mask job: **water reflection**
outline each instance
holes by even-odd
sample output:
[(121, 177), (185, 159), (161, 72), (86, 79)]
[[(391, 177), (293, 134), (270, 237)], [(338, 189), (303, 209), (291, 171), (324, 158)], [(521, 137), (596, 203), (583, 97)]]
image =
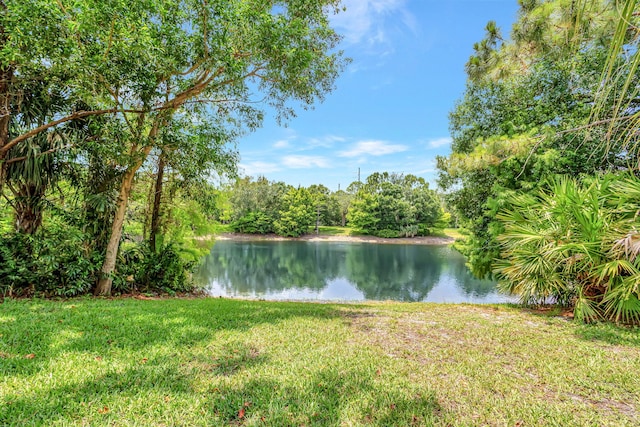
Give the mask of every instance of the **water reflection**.
[(387, 245), (363, 244), (352, 248), (348, 252), (346, 263), (345, 278), (363, 292), (366, 299), (375, 300), (383, 300), (390, 299), (402, 301), (423, 301), (438, 281), (441, 273), (442, 265), (438, 260), (435, 251), (424, 250), (425, 246), (409, 245)]
[(458, 302), (505, 302), (509, 298), (496, 292), (494, 282), (474, 279), (468, 271), (460, 254), (448, 247), (415, 245), (387, 245), (325, 242), (265, 241), (241, 242), (221, 241), (216, 243), (210, 254), (205, 258), (196, 276), (199, 281), (208, 286), (209, 292), (215, 296), (240, 296), (273, 299), (372, 300)]

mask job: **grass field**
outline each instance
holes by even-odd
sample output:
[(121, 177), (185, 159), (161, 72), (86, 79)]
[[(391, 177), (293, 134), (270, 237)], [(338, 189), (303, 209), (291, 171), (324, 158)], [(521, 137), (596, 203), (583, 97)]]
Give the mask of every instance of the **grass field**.
[(0, 425), (7, 426), (103, 426), (219, 426), (230, 425), (263, 426), (431, 426), (636, 426), (640, 424), (640, 330), (604, 325), (585, 326), (563, 319), (503, 306), (485, 306), (388, 303), (349, 305), (262, 302), (218, 299), (114, 300), (83, 299), (67, 301), (6, 301), (0, 305)]
[(319, 235), (342, 236), (346, 236), (355, 235), (354, 231), (350, 227), (332, 226), (319, 226)]

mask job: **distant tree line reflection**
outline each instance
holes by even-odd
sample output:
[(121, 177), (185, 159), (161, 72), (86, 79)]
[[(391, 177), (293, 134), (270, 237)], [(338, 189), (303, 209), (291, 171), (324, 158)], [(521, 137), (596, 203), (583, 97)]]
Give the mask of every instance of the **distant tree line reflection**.
[(261, 296), (289, 290), (303, 290), (319, 293), (331, 282), (338, 280), (346, 281), (345, 286), (352, 285), (369, 300), (423, 301), (441, 280), (457, 288), (451, 290), (473, 298), (481, 298), (495, 292), (495, 282), (475, 279), (468, 271), (463, 257), (449, 247), (413, 245), (348, 244), (319, 242), (265, 241), (242, 242), (222, 241), (217, 243), (210, 254), (204, 260), (196, 276), (204, 284), (216, 283), (230, 295), (242, 295)]

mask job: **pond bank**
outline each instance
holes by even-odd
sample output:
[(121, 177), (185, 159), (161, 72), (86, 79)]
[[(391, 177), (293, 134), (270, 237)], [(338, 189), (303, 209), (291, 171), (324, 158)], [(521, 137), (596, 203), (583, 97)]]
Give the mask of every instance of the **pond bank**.
[(454, 239), (450, 237), (425, 236), (409, 238), (383, 238), (372, 236), (323, 235), (310, 234), (295, 238), (291, 237), (284, 237), (272, 234), (268, 235), (260, 235), (236, 233), (224, 233), (214, 236), (218, 240), (251, 241), (259, 240), (266, 241), (300, 241), (323, 242), (371, 243), (384, 244), (404, 244), (427, 245), (447, 245), (453, 243)]

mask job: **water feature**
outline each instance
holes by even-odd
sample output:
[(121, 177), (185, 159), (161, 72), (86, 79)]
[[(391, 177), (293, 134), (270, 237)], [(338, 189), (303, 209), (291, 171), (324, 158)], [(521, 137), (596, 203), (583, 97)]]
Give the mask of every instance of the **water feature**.
[(496, 291), (496, 283), (489, 280), (478, 280), (468, 272), (463, 255), (446, 246), (290, 241), (218, 241), (203, 262), (195, 277), (206, 286), (211, 296), (247, 297), (274, 300), (328, 300), (345, 301), (378, 300), (491, 303), (513, 301), (513, 299)]

